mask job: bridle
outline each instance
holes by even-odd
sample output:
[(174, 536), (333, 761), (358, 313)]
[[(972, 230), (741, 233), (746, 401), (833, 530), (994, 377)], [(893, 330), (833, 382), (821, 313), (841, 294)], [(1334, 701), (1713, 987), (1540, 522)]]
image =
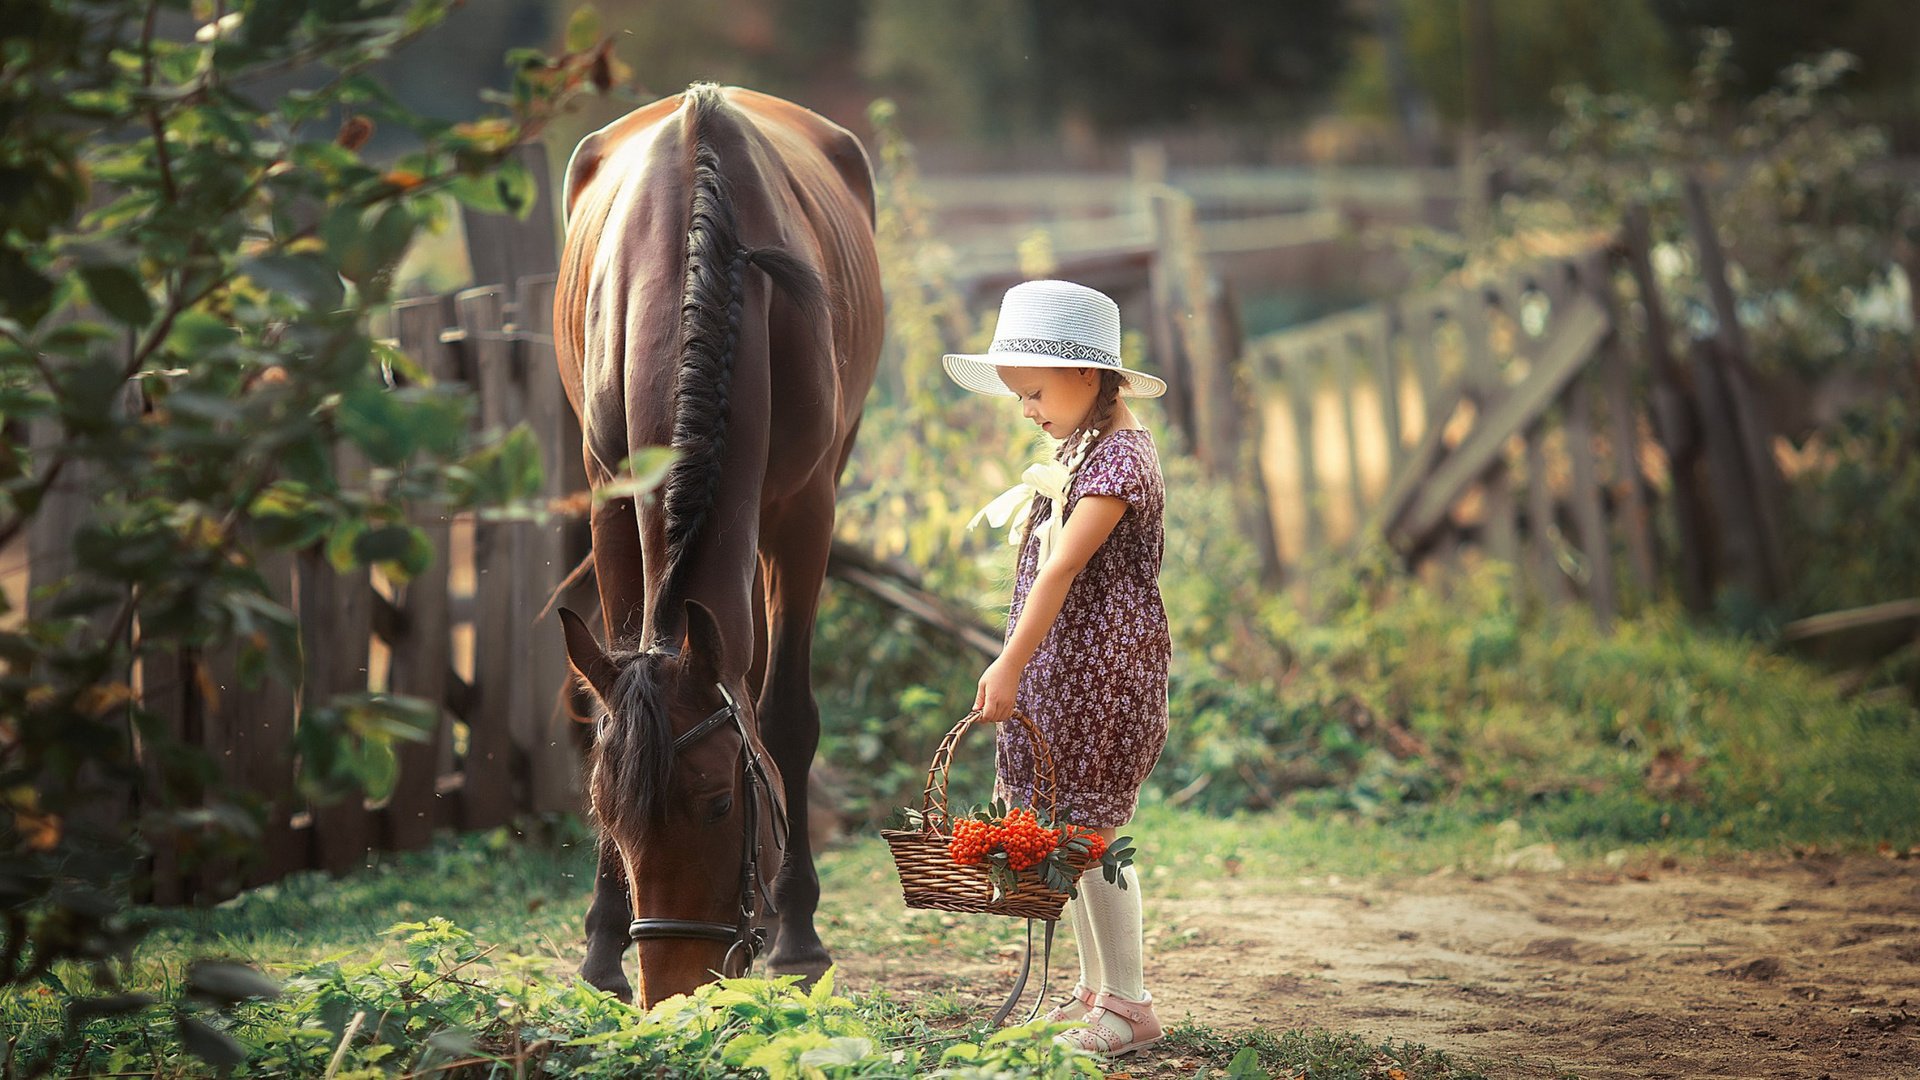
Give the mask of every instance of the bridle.
[[(744, 975), (765, 946), (765, 928), (752, 925), (762, 909), (771, 914), (776, 910), (770, 886), (759, 878), (759, 829), (761, 814), (767, 814), (774, 828), (776, 845), (784, 851), (786, 823), (776, 804), (767, 771), (750, 735), (737, 701), (723, 684), (715, 684), (725, 704), (675, 740), (671, 750), (676, 754), (731, 722), (741, 738), (745, 794), (745, 816), (739, 897), (740, 914), (737, 924), (670, 918), (635, 918), (629, 926), (630, 939), (636, 942), (655, 939), (710, 940), (729, 944), (720, 974), (726, 976), (738, 953), (745, 958), (739, 971)], [(672, 646), (657, 646), (648, 651), (672, 657), (680, 651)]]

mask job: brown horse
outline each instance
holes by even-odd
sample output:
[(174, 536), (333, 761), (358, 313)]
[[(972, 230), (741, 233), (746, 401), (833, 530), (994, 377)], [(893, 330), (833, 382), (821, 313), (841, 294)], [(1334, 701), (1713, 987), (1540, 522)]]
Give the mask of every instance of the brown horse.
[(836, 489), (877, 364), (883, 325), (870, 162), (854, 135), (808, 110), (769, 95), (702, 84), (634, 112), (582, 141), (566, 171), (567, 232), (554, 316), (560, 371), (583, 431), (583, 457), (595, 488), (615, 479), (622, 461), (646, 447), (672, 446), (678, 454), (656, 499), (609, 499), (592, 510), (592, 546), (608, 648), (572, 612), (562, 612), (569, 662), (599, 702), (588, 766), (590, 803), (603, 835), (582, 976), (594, 986), (631, 998), (622, 962), (630, 939), (639, 946), (640, 1000), (648, 1004), (746, 966), (759, 948), (768, 914), (777, 914), (770, 968), (817, 977), (830, 961), (812, 923), (820, 892), (806, 830), (808, 773), (820, 731), (809, 671), (813, 622), (830, 549)]

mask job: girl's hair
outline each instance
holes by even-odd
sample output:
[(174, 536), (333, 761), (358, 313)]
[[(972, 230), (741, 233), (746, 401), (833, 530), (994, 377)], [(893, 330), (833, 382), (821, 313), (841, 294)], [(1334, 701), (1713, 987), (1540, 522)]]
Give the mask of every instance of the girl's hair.
[[(1108, 424), (1112, 421), (1122, 380), (1119, 372), (1104, 370), (1099, 373), (1099, 383), (1095, 399), (1081, 423), (1060, 444), (1055, 453), (1056, 460), (1067, 464), (1068, 476), (1065, 491), (1071, 492), (1072, 483)], [(1040, 523), (1040, 513), (1047, 500), (1034, 498), (1022, 536), (1031, 536)], [(1064, 515), (1064, 499), (1062, 505), (1053, 508), (1053, 514)]]

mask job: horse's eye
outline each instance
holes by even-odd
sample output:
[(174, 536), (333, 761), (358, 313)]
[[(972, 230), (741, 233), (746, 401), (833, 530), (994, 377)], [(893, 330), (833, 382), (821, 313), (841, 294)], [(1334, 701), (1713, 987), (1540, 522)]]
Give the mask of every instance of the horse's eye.
[(726, 794), (713, 799), (709, 805), (707, 817), (708, 823), (716, 823), (724, 819), (730, 814), (733, 804), (733, 798), (731, 794)]

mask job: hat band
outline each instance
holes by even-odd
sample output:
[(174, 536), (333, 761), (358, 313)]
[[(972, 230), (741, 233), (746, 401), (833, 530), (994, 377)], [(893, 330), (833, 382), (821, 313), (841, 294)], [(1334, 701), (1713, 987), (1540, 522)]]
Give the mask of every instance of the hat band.
[(1093, 361), (1111, 367), (1121, 367), (1121, 357), (1117, 354), (1079, 342), (1055, 339), (1025, 338), (994, 339), (988, 353), (1023, 353), (1053, 356), (1064, 359)]

